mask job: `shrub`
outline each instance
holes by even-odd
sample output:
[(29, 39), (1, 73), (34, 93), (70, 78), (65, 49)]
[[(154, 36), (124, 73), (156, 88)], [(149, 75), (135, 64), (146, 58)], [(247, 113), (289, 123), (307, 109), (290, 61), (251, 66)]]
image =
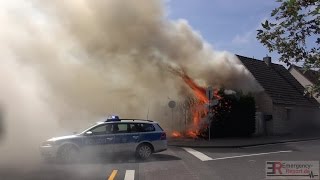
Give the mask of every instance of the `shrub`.
[(211, 137), (247, 137), (252, 135), (255, 131), (255, 111), (256, 113), (255, 105), (255, 101), (253, 97), (249, 94), (246, 95), (240, 92), (233, 95), (225, 95), (221, 89), (218, 94), (223, 98), (219, 102), (219, 104), (213, 108), (215, 113), (212, 119), (211, 128)]

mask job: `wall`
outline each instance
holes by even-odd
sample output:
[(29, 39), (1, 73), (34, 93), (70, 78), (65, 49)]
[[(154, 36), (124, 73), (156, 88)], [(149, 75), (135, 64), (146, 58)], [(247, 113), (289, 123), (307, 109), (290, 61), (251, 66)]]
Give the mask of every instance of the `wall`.
[(309, 86), (307, 85), (312, 85), (312, 83), (306, 78), (297, 70), (295, 68), (291, 68), (289, 72), (293, 75), (298, 82), (304, 87)]
[[(263, 135), (261, 134), (270, 135), (276, 135), (293, 134), (291, 133), (300, 134), (304, 134), (307, 130), (307, 132), (314, 131), (320, 131), (320, 108), (310, 108), (304, 107), (275, 104), (273, 104), (272, 100), (269, 95), (264, 92), (260, 92), (253, 95), (256, 101), (257, 113), (256, 122), (260, 121), (259, 122), (260, 127), (257, 127), (260, 131), (255, 134), (258, 135)], [(272, 115), (272, 121), (261, 121), (261, 115), (263, 118), (263, 115)], [(264, 132), (261, 132), (261, 128), (264, 129)]]
[(256, 131), (255, 135), (259, 136), (260, 135), (269, 135), (273, 133), (272, 130), (273, 129), (272, 126), (273, 121), (265, 121), (264, 119), (264, 115), (272, 115), (273, 111), (273, 105), (272, 100), (269, 96), (268, 94), (263, 91), (258, 93), (253, 94), (256, 104), (256, 122), (259, 127), (256, 127)]
[[(289, 72), (293, 75), (298, 82), (304, 87), (306, 87), (314, 84), (311, 82), (300, 73), (299, 71), (294, 68), (290, 68)], [(318, 97), (318, 98), (314, 96), (314, 97), (320, 104), (320, 97)]]
[(320, 128), (320, 109), (318, 108), (312, 108), (300, 107), (296, 107), (292, 113), (292, 121), (291, 119), (292, 125), (292, 132), (296, 134), (302, 134), (315, 132), (319, 132)]
[(293, 106), (277, 105), (275, 104), (273, 108), (273, 135), (294, 134), (307, 134), (319, 132), (320, 128), (320, 109), (316, 108), (311, 108), (299, 106)]
[(253, 94), (254, 98), (255, 98), (256, 106), (257, 109), (255, 110), (258, 112), (263, 112), (265, 114), (272, 114), (273, 110), (273, 107), (272, 100), (269, 96), (268, 94), (263, 91), (258, 93)]
[(291, 112), (293, 111), (293, 107), (282, 105), (278, 105), (274, 104), (273, 109), (273, 113), (272, 128), (273, 130), (272, 135), (281, 135), (290, 134), (292, 131), (292, 117), (293, 117)]

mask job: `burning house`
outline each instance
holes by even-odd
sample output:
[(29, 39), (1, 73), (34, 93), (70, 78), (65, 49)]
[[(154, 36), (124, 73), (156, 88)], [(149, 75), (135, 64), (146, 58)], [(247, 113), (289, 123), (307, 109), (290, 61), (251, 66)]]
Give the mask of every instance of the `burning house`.
[[(188, 127), (186, 125), (183, 133), (174, 130), (171, 135), (176, 138), (184, 136), (191, 138), (196, 138), (203, 137), (201, 138), (232, 136), (249, 136), (254, 132), (255, 110), (254, 101), (252, 97), (252, 101), (249, 106), (245, 104), (242, 112), (237, 114), (239, 111), (240, 98), (242, 101), (244, 97), (250, 97), (239, 93), (239, 94), (232, 90), (226, 90), (220, 87), (211, 88), (206, 88), (197, 84), (184, 70), (174, 70), (173, 68), (172, 72), (179, 76), (191, 90), (193, 96), (185, 100), (180, 107), (184, 108), (184, 114), (185, 118), (190, 117)], [(209, 133), (214, 130), (213, 134)], [(185, 123), (187, 123), (187, 119), (185, 119)]]
[[(308, 131), (315, 130), (320, 126), (319, 118), (320, 116), (319, 105), (313, 97), (304, 93), (304, 88), (290, 73), (283, 65), (272, 63), (271, 58), (266, 56), (263, 61), (238, 55), (237, 56), (238, 58), (243, 65), (251, 74), (257, 83), (261, 86), (261, 90), (257, 91), (249, 91), (255, 99), (256, 111), (255, 135), (277, 135), (297, 133), (301, 133), (307, 129)], [(194, 138), (201, 136), (201, 130), (208, 127), (210, 125), (206, 121), (208, 114), (208, 109), (204, 107), (209, 101), (206, 95), (206, 88), (199, 85), (182, 70), (173, 72), (180, 77), (191, 90), (195, 99), (191, 102), (187, 102), (190, 104), (188, 117), (190, 116), (189, 122), (191, 122), (185, 130), (184, 135), (177, 131), (173, 131), (172, 136), (175, 137), (185, 136)], [(214, 98), (219, 100), (224, 99), (218, 93), (218, 88), (214, 92)], [(231, 107), (231, 104), (225, 104), (224, 109)], [(208, 124), (203, 124), (204, 122)]]
[(275, 135), (293, 133), (297, 133), (305, 131), (310, 131), (311, 129), (319, 127), (320, 121), (319, 105), (313, 97), (309, 95), (304, 95), (304, 88), (292, 75), (285, 67), (279, 64), (272, 63), (271, 57), (267, 57), (263, 58), (263, 61), (238, 55), (239, 59), (250, 72), (262, 87), (263, 91), (254, 94), (256, 105), (257, 114), (256, 129), (256, 134)]

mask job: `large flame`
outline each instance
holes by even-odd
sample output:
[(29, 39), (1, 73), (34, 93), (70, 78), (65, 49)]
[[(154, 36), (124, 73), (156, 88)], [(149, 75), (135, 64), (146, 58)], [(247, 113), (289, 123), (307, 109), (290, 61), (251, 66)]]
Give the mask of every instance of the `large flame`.
[(177, 131), (173, 131), (171, 135), (171, 136), (175, 138), (179, 138), (183, 136), (182, 135), (181, 133)]
[[(200, 125), (201, 119), (205, 118), (208, 113), (208, 109), (204, 105), (209, 103), (209, 100), (206, 95), (206, 90), (205, 88), (200, 86), (189, 76), (188, 76), (184, 70), (180, 70), (172, 69), (172, 71), (176, 74), (181, 77), (186, 84), (192, 91), (197, 101), (193, 103), (191, 108), (192, 116), (193, 123), (190, 129), (185, 132), (185, 135), (188, 137), (197, 138), (199, 135)], [(214, 90), (214, 98), (220, 100), (222, 97), (218, 95), (218, 90)], [(172, 134), (172, 137), (181, 137), (181, 133), (176, 132), (175, 130)], [(209, 127), (208, 124), (203, 126), (204, 127)]]
[(194, 80), (192, 80), (184, 71), (182, 75), (181, 73), (181, 76), (186, 84), (192, 89), (194, 94), (196, 97), (202, 104), (207, 103), (209, 102), (208, 98), (206, 96), (206, 89), (202, 87), (201, 87), (194, 82)]

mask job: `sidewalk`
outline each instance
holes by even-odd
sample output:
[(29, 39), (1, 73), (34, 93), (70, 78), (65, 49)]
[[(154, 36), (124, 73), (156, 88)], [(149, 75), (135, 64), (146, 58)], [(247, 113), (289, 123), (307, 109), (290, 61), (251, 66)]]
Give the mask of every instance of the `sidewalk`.
[(308, 135), (297, 135), (275, 136), (265, 136), (261, 137), (239, 138), (221, 138), (211, 139), (211, 141), (200, 139), (195, 140), (193, 139), (182, 139), (184, 138), (178, 139), (168, 139), (168, 145), (171, 146), (183, 147), (200, 148), (235, 148), (246, 147), (264, 145), (273, 144), (277, 144), (291, 142), (307, 141), (320, 139), (320, 133), (316, 133), (318, 134)]

